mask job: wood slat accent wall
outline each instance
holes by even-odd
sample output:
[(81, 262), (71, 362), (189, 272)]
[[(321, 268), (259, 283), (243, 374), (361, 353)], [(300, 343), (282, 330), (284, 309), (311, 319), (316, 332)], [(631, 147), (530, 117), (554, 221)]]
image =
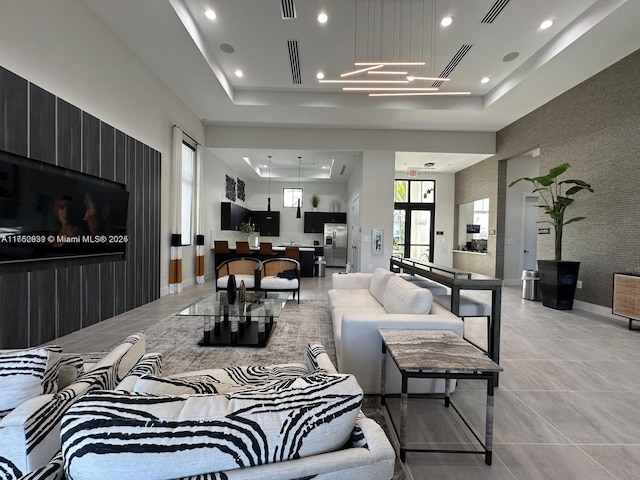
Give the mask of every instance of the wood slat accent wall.
[(127, 232), (130, 240), (125, 256), (105, 257), (92, 257), (0, 264), (0, 348), (17, 348), (38, 345), (114, 316), (159, 298), (160, 290), (160, 222), (161, 154), (155, 150), (0, 66), (0, 149), (34, 159), (125, 184), (130, 193)]

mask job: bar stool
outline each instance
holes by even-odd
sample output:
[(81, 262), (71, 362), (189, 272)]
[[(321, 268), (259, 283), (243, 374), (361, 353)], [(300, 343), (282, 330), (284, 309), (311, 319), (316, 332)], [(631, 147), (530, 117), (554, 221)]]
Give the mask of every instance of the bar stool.
[(219, 254), (226, 254), (231, 253), (228, 246), (228, 241), (214, 241), (214, 253)]
[(272, 243), (270, 242), (260, 242), (259, 247), (259, 251), (260, 255), (271, 255), (271, 256), (275, 255), (275, 254), (272, 248)]
[(285, 252), (284, 257), (293, 259), (299, 261), (300, 261), (300, 252), (299, 247), (295, 246), (285, 246)]
[(249, 246), (249, 242), (247, 241), (237, 241), (236, 244), (236, 254), (241, 254), (243, 255), (252, 254), (252, 253)]

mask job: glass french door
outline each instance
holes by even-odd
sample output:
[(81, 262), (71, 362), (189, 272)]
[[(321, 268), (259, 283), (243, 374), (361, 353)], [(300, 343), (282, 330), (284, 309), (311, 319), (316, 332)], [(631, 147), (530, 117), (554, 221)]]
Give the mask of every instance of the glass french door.
[(394, 210), (393, 234), (393, 254), (405, 257), (433, 262), (433, 229), (434, 223), (433, 208), (425, 206), (415, 207), (399, 208)]

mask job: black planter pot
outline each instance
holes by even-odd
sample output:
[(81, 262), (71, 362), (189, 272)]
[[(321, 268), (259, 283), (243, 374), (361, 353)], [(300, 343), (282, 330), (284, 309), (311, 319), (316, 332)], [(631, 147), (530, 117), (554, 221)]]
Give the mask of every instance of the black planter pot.
[(538, 268), (540, 280), (540, 289), (541, 299), (544, 306), (560, 310), (572, 310), (580, 262), (566, 261), (542, 260), (538, 260)]

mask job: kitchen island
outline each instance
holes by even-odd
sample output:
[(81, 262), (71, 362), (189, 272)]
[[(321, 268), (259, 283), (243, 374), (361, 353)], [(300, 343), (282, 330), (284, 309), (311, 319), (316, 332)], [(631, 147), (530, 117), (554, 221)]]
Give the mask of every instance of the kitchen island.
[[(316, 256), (323, 255), (323, 246), (299, 246), (301, 274), (302, 277), (314, 277), (314, 260)], [(230, 253), (216, 254), (213, 248), (211, 250), (214, 255), (214, 263), (216, 271), (221, 263), (229, 259), (246, 257), (250, 255), (237, 254), (234, 247), (229, 246)], [(261, 260), (265, 260), (269, 258), (278, 257), (285, 257), (285, 246), (273, 246), (274, 256), (268, 255), (260, 255), (258, 247), (251, 247), (251, 257)]]

